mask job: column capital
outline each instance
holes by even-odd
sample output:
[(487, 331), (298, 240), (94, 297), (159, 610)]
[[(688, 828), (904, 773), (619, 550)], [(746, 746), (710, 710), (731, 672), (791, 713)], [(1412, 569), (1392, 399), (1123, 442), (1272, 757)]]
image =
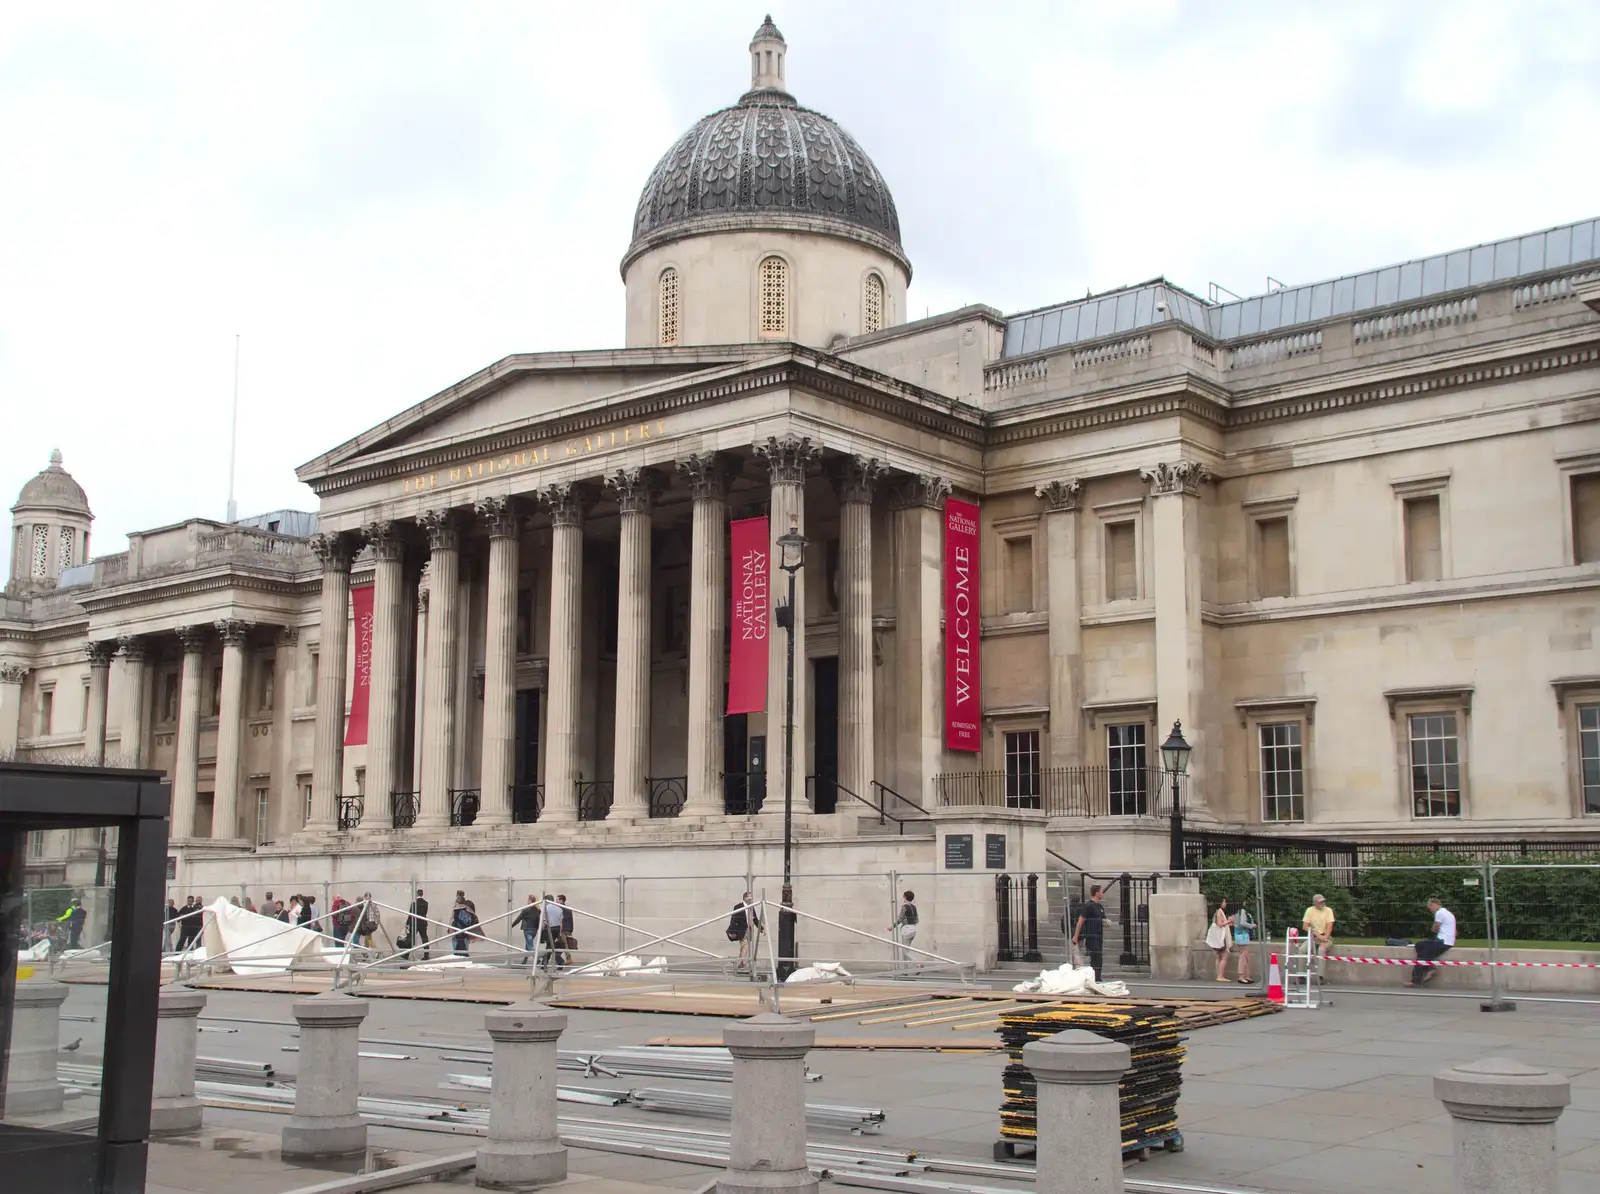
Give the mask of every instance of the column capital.
[(1036, 497), (1044, 503), (1047, 512), (1054, 513), (1074, 511), (1078, 509), (1082, 483), (1078, 479), (1051, 480), (1035, 489)]
[(809, 467), (820, 455), (820, 449), (807, 437), (787, 435), (783, 437), (769, 437), (764, 444), (755, 444), (754, 452), (765, 461), (770, 471), (772, 484), (802, 485)]
[(239, 646), (243, 645), (254, 628), (254, 624), (247, 621), (235, 619), (221, 619), (214, 623), (215, 627), (225, 646)]
[(476, 514), (485, 522), (491, 538), (515, 538), (520, 531), (521, 517), (520, 503), (515, 498), (506, 496), (492, 496), (480, 500), (476, 505)]
[(299, 635), (299, 626), (283, 626), (278, 628), (277, 637), (278, 645), (292, 647), (298, 643)]
[(27, 665), (12, 661), (0, 661), (0, 683), (11, 684), (21, 684), (30, 670)]
[(148, 640), (142, 636), (134, 635), (124, 635), (117, 640), (119, 651), (126, 663), (140, 663), (145, 661), (149, 653), (149, 647)]
[(572, 526), (581, 527), (592, 498), (588, 488), (579, 482), (560, 482), (545, 487), (539, 491), (538, 498), (548, 508), (555, 527)]
[(619, 469), (603, 478), (606, 488), (618, 501), (621, 512), (625, 514), (648, 514), (651, 510), (659, 483), (654, 471), (647, 468), (635, 467)]
[(688, 478), (693, 497), (698, 500), (725, 500), (729, 481), (734, 470), (731, 460), (724, 453), (713, 452), (693, 454), (676, 462), (677, 470)]
[(400, 558), (404, 548), (404, 540), (397, 521), (384, 519), (368, 523), (363, 529), (363, 535), (373, 560), (395, 560)]
[(1140, 477), (1150, 485), (1152, 496), (1179, 495), (1196, 495), (1201, 484), (1212, 479), (1211, 474), (1205, 465), (1197, 461), (1179, 460), (1175, 462), (1164, 462), (1140, 470)]
[(118, 648), (118, 640), (114, 639), (88, 641), (84, 648), (86, 658), (91, 668), (109, 668), (113, 657), (116, 653)]
[(202, 652), (205, 644), (205, 627), (198, 625), (177, 627), (175, 633), (180, 642), (183, 654), (187, 655), (192, 654), (198, 655)]
[(898, 509), (921, 507), (940, 509), (952, 490), (952, 482), (947, 478), (929, 474), (917, 474), (900, 477), (895, 484), (894, 507)]
[(887, 472), (887, 466), (879, 459), (857, 455), (850, 455), (835, 461), (832, 468), (833, 478), (841, 503), (871, 503), (878, 483)]
[(348, 572), (359, 544), (358, 536), (349, 532), (318, 533), (310, 537), (308, 545), (321, 562), (324, 571)]
[(457, 510), (451, 506), (426, 511), (419, 516), (418, 522), (427, 534), (431, 551), (452, 551), (459, 549), (460, 539), (460, 519)]

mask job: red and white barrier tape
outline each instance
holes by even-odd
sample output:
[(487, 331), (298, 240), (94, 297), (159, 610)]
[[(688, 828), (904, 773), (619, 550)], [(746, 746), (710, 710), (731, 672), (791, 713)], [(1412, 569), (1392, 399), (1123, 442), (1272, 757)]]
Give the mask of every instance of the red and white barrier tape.
[(1336, 962), (1404, 966), (1441, 967), (1511, 967), (1534, 968), (1573, 968), (1600, 969), (1600, 963), (1550, 962), (1455, 960), (1421, 960), (1332, 955), (1320, 955), (1323, 961)]

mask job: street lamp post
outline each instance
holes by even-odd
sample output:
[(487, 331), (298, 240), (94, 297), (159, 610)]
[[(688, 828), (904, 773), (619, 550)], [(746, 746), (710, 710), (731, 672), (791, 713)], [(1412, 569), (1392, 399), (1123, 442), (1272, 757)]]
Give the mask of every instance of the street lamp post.
[(796, 917), (793, 911), (792, 863), (793, 769), (794, 748), (795, 622), (797, 574), (803, 565), (807, 539), (798, 531), (797, 520), (791, 518), (790, 530), (775, 541), (779, 550), (779, 565), (787, 575), (787, 602), (776, 610), (777, 622), (787, 631), (786, 654), (786, 694), (783, 780), (784, 786), (783, 867), (776, 981), (785, 981), (795, 968), (797, 954)]
[(1171, 732), (1161, 748), (1165, 770), (1171, 781), (1170, 836), (1170, 851), (1169, 866), (1171, 871), (1180, 872), (1187, 869), (1184, 847), (1183, 822), (1180, 782), (1187, 771), (1191, 749), (1181, 731), (1181, 721), (1175, 721)]

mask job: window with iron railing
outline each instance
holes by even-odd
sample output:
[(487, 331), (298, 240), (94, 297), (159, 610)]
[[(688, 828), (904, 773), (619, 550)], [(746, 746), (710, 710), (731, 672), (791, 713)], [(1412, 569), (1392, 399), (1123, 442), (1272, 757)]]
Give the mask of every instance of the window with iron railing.
[(1107, 725), (1108, 811), (1113, 816), (1137, 816), (1146, 814), (1149, 797), (1146, 726), (1142, 723)]
[(1258, 728), (1259, 742), (1259, 776), (1262, 817), (1263, 822), (1303, 821), (1305, 817), (1305, 784), (1301, 722), (1262, 723)]
[(1041, 801), (1040, 773), (1041, 765), (1040, 734), (1038, 730), (1005, 732), (1004, 738), (1005, 760), (1005, 784), (1006, 806), (1016, 808), (1039, 808)]

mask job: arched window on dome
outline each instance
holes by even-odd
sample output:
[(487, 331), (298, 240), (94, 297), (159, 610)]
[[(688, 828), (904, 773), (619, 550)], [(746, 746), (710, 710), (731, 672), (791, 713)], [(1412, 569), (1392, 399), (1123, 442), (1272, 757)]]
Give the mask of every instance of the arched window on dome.
[(788, 306), (787, 263), (781, 257), (769, 256), (761, 261), (759, 269), (760, 294), (759, 331), (762, 337), (782, 337), (788, 334), (787, 310)]
[(675, 268), (668, 267), (660, 274), (658, 286), (658, 341), (661, 346), (674, 346), (678, 344), (680, 332), (679, 278)]
[(885, 325), (884, 313), (885, 301), (885, 290), (882, 278), (877, 273), (869, 273), (865, 281), (863, 299), (863, 333), (872, 333), (882, 330)]

